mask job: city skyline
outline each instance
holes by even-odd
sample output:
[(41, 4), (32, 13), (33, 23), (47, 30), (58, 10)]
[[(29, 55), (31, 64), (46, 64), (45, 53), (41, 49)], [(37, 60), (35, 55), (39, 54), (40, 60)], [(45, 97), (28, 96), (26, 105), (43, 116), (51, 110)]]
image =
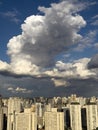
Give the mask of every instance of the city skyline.
[(0, 130), (25, 130), (23, 129), (30, 130), (97, 130), (98, 128), (98, 98), (94, 97), (87, 98), (83, 97), (77, 97), (74, 93), (72, 96), (71, 94), (68, 98), (64, 97), (58, 97), (48, 98), (40, 97), (39, 99), (37, 98), (31, 98), (33, 99), (14, 97), (4, 98), (0, 98)]
[(24, 1), (15, 0), (14, 2), (10, 0), (9, 1), (3, 0), (5, 1), (0, 0), (0, 28), (1, 26), (0, 33), (1, 34), (0, 41), (0, 94), (6, 97), (13, 96), (23, 96), (27, 97), (38, 96), (67, 96), (73, 93), (75, 93), (80, 96), (98, 96), (98, 36), (98, 4), (97, 0), (87, 0), (83, 1), (75, 0), (51, 0), (47, 1), (43, 0), (34, 0)]

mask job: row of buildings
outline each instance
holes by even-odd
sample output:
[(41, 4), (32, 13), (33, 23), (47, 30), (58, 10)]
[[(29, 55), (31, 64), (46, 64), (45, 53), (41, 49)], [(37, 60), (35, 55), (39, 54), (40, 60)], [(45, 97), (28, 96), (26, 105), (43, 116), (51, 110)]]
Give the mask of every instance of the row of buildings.
[(76, 95), (71, 95), (71, 96), (67, 98), (66, 97), (60, 98), (62, 97), (55, 97), (50, 99), (42, 98), (42, 97), (38, 99), (24, 99), (16, 97), (12, 97), (8, 99), (2, 99), (2, 96), (0, 99), (0, 130), (97, 130), (98, 126), (98, 101), (96, 97), (88, 98), (76, 97)]

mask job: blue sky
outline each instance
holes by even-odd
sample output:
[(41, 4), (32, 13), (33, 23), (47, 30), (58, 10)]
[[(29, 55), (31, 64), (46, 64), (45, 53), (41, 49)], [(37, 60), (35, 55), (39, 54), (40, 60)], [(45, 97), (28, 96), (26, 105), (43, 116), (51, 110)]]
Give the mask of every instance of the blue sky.
[[(65, 96), (70, 94), (75, 93), (82, 96), (90, 96), (94, 95), (97, 96), (98, 92), (97, 82), (98, 72), (98, 4), (97, 0), (84, 1), (84, 0), (79, 1), (77, 0), (60, 0), (27, 0), (29, 1), (23, 0), (11, 0), (7, 1), (5, 0), (1, 0), (0, 3), (0, 86), (0, 90), (3, 96), (10, 96), (8, 95), (16, 96), (52, 96)], [(90, 92), (86, 93), (87, 89)], [(82, 84), (86, 86), (85, 89)]]

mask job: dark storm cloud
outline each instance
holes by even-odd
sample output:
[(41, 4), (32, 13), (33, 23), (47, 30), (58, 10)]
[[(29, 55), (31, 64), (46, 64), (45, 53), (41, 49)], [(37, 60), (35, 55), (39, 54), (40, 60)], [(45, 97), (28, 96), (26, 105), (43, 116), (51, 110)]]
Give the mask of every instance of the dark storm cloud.
[(93, 56), (88, 64), (88, 68), (91, 69), (98, 68), (98, 54), (97, 54)]
[(71, 85), (69, 89), (68, 87), (70, 94), (72, 93), (75, 93), (80, 96), (90, 97), (91, 96), (97, 96), (98, 98), (98, 80), (93, 78), (88, 78), (90, 79), (71, 79), (70, 81)]
[[(26, 97), (43, 96), (49, 97), (52, 96), (68, 96), (73, 93), (73, 94), (75, 93), (80, 96), (93, 96), (93, 95), (97, 96), (98, 94), (98, 80), (93, 78), (83, 79), (77, 79), (73, 78), (69, 79), (63, 79), (68, 81), (71, 84), (67, 84), (69, 85), (65, 87), (66, 86), (55, 87), (55, 85), (51, 78), (44, 78), (40, 79), (28, 77), (17, 78), (11, 77), (6, 77), (6, 80), (5, 77), (0, 75), (0, 91), (1, 95), (3, 92), (3, 96), (19, 96)], [(62, 78), (58, 78), (59, 80)]]

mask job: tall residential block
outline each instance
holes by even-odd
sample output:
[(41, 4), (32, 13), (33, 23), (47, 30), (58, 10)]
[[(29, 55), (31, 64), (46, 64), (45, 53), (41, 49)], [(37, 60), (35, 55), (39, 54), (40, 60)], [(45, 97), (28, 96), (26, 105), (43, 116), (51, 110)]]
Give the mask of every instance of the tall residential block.
[(8, 103), (8, 117), (7, 126), (7, 130), (15, 130), (15, 113), (17, 113), (21, 111), (21, 99), (20, 98), (12, 97), (14, 98), (9, 98)]
[(44, 116), (45, 122), (45, 130), (64, 130), (64, 112), (58, 111), (51, 111), (49, 112), (45, 112), (45, 118)]
[(37, 130), (37, 114), (36, 113), (31, 111), (32, 110), (28, 108), (26, 109), (25, 110), (25, 111), (21, 113), (17, 113), (16, 115), (15, 126), (15, 130)]
[(71, 129), (74, 130), (82, 130), (81, 117), (81, 105), (80, 104), (76, 102), (77, 103), (74, 102), (70, 104), (70, 117)]
[(0, 130), (3, 130), (3, 110), (1, 106), (0, 109)]
[(90, 104), (86, 105), (86, 109), (87, 119), (87, 130), (93, 130), (97, 128), (98, 126), (98, 120), (97, 111), (97, 107), (96, 103), (88, 103)]

